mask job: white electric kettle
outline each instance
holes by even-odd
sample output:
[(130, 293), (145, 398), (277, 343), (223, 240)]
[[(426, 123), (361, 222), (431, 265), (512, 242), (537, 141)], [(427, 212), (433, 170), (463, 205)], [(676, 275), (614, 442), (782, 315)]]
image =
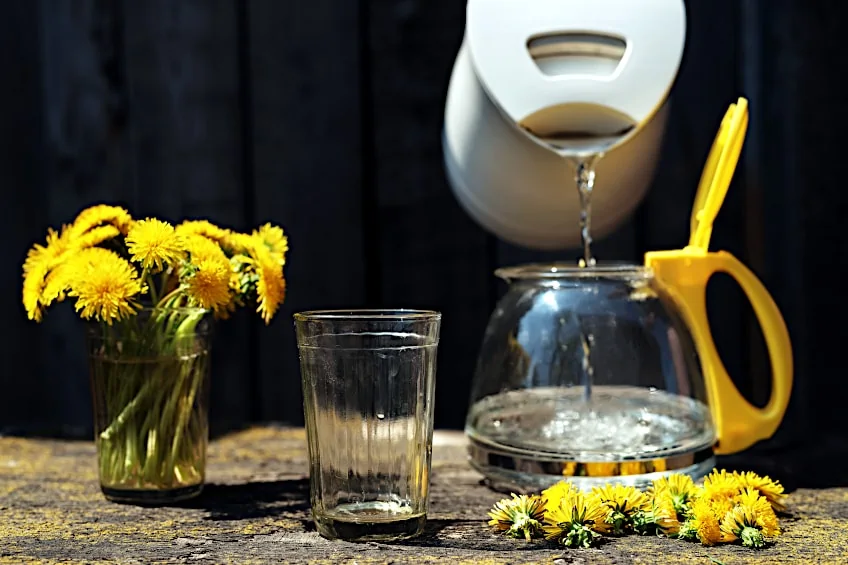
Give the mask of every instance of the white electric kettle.
[(627, 133), (613, 138), (597, 165), (593, 202), (592, 236), (599, 239), (626, 221), (644, 197), (656, 167), (668, 110), (667, 97), (677, 73), (685, 44), (685, 6), (680, 0), (468, 0), (465, 36), (453, 70), (446, 102), (443, 147), (447, 176), (456, 198), (474, 220), (503, 240), (533, 249), (561, 249), (577, 247), (580, 241), (578, 220), (580, 207), (573, 164), (537, 140), (540, 133), (560, 137)]

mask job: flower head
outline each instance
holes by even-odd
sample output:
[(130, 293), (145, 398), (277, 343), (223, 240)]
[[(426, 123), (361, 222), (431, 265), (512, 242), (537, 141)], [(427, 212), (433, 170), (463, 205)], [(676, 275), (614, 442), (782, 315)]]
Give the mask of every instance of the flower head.
[(273, 254), (266, 250), (259, 250), (256, 257), (258, 280), (256, 287), (258, 304), (257, 310), (261, 315), (266, 324), (268, 324), (284, 300), (286, 291), (286, 283), (281, 266)]
[(670, 536), (677, 536), (680, 530), (683, 517), (677, 510), (674, 505), (673, 500), (667, 491), (654, 497), (653, 502), (653, 510), (657, 527), (664, 534)]
[(133, 260), (142, 264), (144, 268), (154, 272), (158, 272), (169, 266), (182, 260), (185, 253), (183, 239), (168, 222), (152, 218), (148, 218), (134, 223), (126, 236), (126, 243)]
[(81, 251), (70, 259), (68, 277), (69, 295), (77, 298), (75, 307), (83, 319), (95, 319), (111, 324), (113, 320), (118, 320), (133, 314), (138, 306), (134, 298), (147, 290), (139, 279), (136, 271), (129, 262), (111, 251), (95, 247)]
[(35, 244), (28, 252), (23, 268), (24, 278), (22, 300), (30, 320), (41, 321), (44, 310), (55, 300), (60, 300), (65, 297), (61, 289), (68, 285), (62, 285), (67, 277), (67, 269), (62, 269), (63, 273), (54, 274), (54, 270), (59, 269), (77, 252), (100, 244), (119, 235), (119, 229), (112, 225), (104, 225), (89, 229), (87, 232), (74, 236), (73, 227), (64, 226), (61, 232), (49, 228), (45, 245)]
[(110, 225), (118, 229), (120, 233), (126, 234), (132, 224), (133, 220), (128, 211), (121, 207), (102, 204), (90, 207), (80, 212), (72, 224), (68, 229), (70, 239), (73, 240), (84, 235), (88, 231), (99, 226)]
[(281, 266), (285, 265), (285, 256), (288, 249), (288, 240), (283, 231), (280, 227), (274, 226), (267, 222), (257, 230), (253, 231), (253, 236), (265, 246), (271, 253)]
[(120, 235), (121, 233), (118, 228), (112, 225), (103, 225), (91, 229), (74, 240), (71, 244), (76, 248), (85, 248), (97, 246)]
[(740, 493), (739, 483), (734, 476), (723, 469), (720, 471), (714, 468), (712, 473), (704, 477), (704, 486), (701, 490), (700, 496), (710, 503), (716, 515), (720, 517), (726, 514), (736, 506), (736, 498)]
[(187, 292), (191, 299), (203, 308), (211, 309), (217, 312), (225, 310), (231, 299), (230, 290), (231, 274), (230, 263), (226, 260), (217, 260), (213, 258), (202, 258), (196, 264), (192, 265), (191, 273), (187, 278)]
[(738, 473), (734, 471), (733, 475), (741, 489), (751, 488), (757, 490), (760, 494), (766, 498), (776, 512), (785, 512), (786, 508), (784, 501), (786, 496), (784, 492), (784, 488), (780, 483), (769, 478), (768, 476), (762, 477), (752, 472)]
[(745, 488), (738, 498), (738, 505), (752, 510), (756, 517), (759, 526), (767, 537), (774, 537), (780, 534), (779, 522), (772, 506), (766, 497), (762, 496), (757, 490), (749, 488)]
[(741, 541), (746, 547), (761, 548), (766, 545), (766, 538), (774, 537), (780, 534), (777, 518), (771, 506), (766, 499), (758, 494), (748, 494), (756, 491), (749, 491), (741, 495), (739, 504), (725, 514), (720, 523), (720, 528), (722, 535), (722, 541), (730, 542)]
[(175, 227), (177, 234), (187, 238), (190, 236), (201, 236), (212, 241), (222, 248), (234, 250), (233, 236), (233, 232), (227, 229), (222, 228), (206, 220), (186, 220)]
[(691, 507), (690, 515), (682, 525), (679, 532), (679, 537), (690, 541), (699, 540), (703, 545), (710, 546), (722, 542), (722, 537), (719, 519), (721, 516), (717, 514), (713, 505), (708, 499), (699, 499), (694, 501)]
[(558, 506), (547, 508), (545, 514), (545, 537), (550, 540), (554, 540), (566, 547), (591, 547), (601, 535), (609, 533), (613, 526), (606, 521), (610, 510), (594, 496), (577, 491), (569, 493), (561, 499)]
[(677, 473), (654, 480), (650, 490), (653, 497), (661, 499), (668, 498), (671, 502), (677, 514), (681, 516), (686, 514), (692, 501), (698, 496), (699, 490), (694, 483), (691, 477), (687, 475)]
[(45, 280), (49, 273), (49, 267), (47, 262), (34, 262), (29, 267), (24, 276), (22, 295), (22, 301), (29, 319), (38, 322), (42, 321), (44, 305), (42, 299), (45, 284)]
[(491, 519), (488, 523), (499, 531), (503, 531), (509, 536), (516, 538), (525, 538), (528, 542), (531, 538), (538, 537), (542, 534), (542, 522), (545, 510), (542, 500), (538, 496), (517, 495), (512, 493), (512, 499), (504, 499), (496, 503), (489, 513)]
[(613, 526), (613, 533), (619, 535), (633, 530), (636, 514), (651, 509), (650, 499), (645, 494), (634, 487), (617, 484), (608, 484), (601, 487), (592, 488), (592, 494), (604, 505), (610, 510), (606, 520)]
[(576, 487), (569, 481), (560, 481), (546, 489), (542, 490), (540, 496), (546, 507), (556, 507), (562, 498), (571, 493), (577, 491)]
[(715, 469), (709, 475), (704, 478), (703, 493), (706, 497), (715, 499), (723, 497), (728, 498), (734, 498), (740, 491), (740, 485), (737, 477), (728, 473), (723, 469), (719, 471)]

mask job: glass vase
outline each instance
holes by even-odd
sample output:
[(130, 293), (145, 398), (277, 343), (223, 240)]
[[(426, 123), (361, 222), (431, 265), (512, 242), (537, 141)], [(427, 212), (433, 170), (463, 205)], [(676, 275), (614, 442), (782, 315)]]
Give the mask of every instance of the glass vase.
[(204, 485), (208, 430), (209, 360), (212, 318), (206, 310), (193, 308), (143, 309), (137, 315), (109, 324), (89, 325), (87, 336), (95, 434), (101, 490), (107, 499), (116, 502), (158, 505), (189, 499), (199, 494)]

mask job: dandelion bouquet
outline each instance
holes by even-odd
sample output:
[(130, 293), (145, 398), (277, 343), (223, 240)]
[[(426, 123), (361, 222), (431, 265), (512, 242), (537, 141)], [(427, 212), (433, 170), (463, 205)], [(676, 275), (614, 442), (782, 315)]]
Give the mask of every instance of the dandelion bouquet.
[(155, 218), (134, 220), (126, 209), (99, 204), (81, 212), (72, 223), (48, 232), (45, 244), (35, 244), (28, 253), (23, 268), (23, 303), (30, 320), (41, 321), (49, 306), (71, 298), (81, 318), (90, 321), (88, 340), (101, 484), (108, 498), (133, 499), (140, 491), (181, 491), (183, 496), (198, 492), (203, 483), (208, 430), (205, 395), (208, 372), (210, 318), (226, 318), (240, 307), (252, 304), (268, 324), (285, 298), (284, 268), (288, 242), (281, 228), (267, 224), (250, 233), (240, 233), (217, 226), (205, 220), (187, 220), (175, 226)]

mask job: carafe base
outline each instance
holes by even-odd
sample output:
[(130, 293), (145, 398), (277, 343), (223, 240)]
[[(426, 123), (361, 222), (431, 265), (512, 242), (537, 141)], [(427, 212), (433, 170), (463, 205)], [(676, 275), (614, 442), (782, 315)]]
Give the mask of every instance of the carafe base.
[(521, 454), (513, 454), (478, 441), (471, 436), (469, 440), (469, 461), (472, 467), (485, 476), (488, 484), (493, 490), (528, 494), (537, 492), (562, 480), (567, 480), (583, 490), (589, 490), (593, 487), (608, 483), (631, 485), (641, 489), (647, 488), (655, 479), (675, 473), (690, 475), (696, 482), (712, 471), (716, 463), (713, 448), (705, 448), (686, 454), (681, 454), (666, 458), (637, 460), (581, 462), (567, 460), (543, 459)]

